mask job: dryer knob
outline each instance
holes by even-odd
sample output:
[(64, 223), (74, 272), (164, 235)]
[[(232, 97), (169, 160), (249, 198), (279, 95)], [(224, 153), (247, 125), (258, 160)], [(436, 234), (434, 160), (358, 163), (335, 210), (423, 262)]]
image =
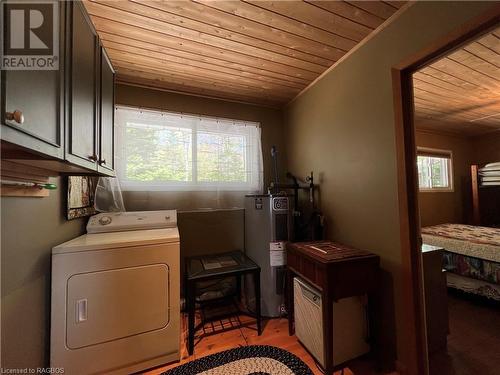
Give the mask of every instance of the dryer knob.
[(111, 223), (112, 221), (111, 217), (109, 216), (104, 216), (99, 219), (99, 223), (102, 225), (107, 225)]

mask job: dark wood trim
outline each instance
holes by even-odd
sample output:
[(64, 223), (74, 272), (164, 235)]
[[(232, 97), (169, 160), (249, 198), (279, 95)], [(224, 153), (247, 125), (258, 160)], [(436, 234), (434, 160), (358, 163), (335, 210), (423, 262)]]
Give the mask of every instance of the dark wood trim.
[(99, 121), (99, 131), (98, 131), (100, 139), (99, 146), (99, 151), (98, 172), (104, 173), (112, 177), (115, 177), (115, 164), (114, 157), (111, 164), (103, 163), (102, 158), (103, 157), (102, 152), (103, 145), (102, 138), (102, 98), (103, 76), (103, 65), (107, 63), (113, 74), (112, 101), (112, 149), (112, 155), (115, 155), (115, 128), (114, 124), (115, 114), (115, 91), (116, 77), (115, 70), (110, 60), (104, 47), (100, 41), (99, 43), (100, 48), (99, 59), (100, 63), (99, 74), (99, 101), (98, 105)]
[(409, 358), (410, 363), (400, 363), (400, 369), (409, 374), (428, 374), (428, 366), (426, 328), (424, 304), (420, 226), (418, 199), (418, 180), (416, 166), (416, 154), (412, 76), (414, 72), (440, 58), (490, 30), (500, 22), (500, 5), (497, 4), (481, 15), (449, 34), (393, 67), (392, 71), (397, 159), (400, 227), (402, 263), (402, 280), (403, 296), (408, 320), (414, 323), (411, 331), (407, 332), (409, 340), (407, 344), (411, 349), (413, 358)]
[(471, 175), (472, 191), (473, 223), (475, 225), (480, 225), (481, 221), (480, 213), (479, 198), (478, 172), (478, 165), (471, 165)]

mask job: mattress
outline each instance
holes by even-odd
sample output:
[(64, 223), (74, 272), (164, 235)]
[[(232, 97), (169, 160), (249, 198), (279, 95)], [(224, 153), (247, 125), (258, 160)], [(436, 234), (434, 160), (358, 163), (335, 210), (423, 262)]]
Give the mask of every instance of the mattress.
[[(443, 256), (443, 268), (450, 273), (464, 277), (471, 278), (496, 285), (500, 285), (500, 228), (481, 227), (458, 224), (443, 224), (435, 226), (422, 228), (422, 235), (423, 243), (441, 247), (445, 249)], [(455, 286), (448, 283), (451, 288)]]
[(495, 284), (500, 285), (500, 263), (454, 253), (446, 250), (443, 255), (443, 268), (447, 271), (459, 275)]
[(471, 293), (485, 297), (493, 300), (500, 301), (500, 285), (490, 283), (466, 277), (451, 273), (447, 273), (447, 285), (452, 288), (460, 290), (467, 293)]
[(434, 226), (421, 228), (423, 243), (441, 247), (450, 252), (489, 261), (500, 263), (500, 228), (495, 228), (474, 226), (459, 224), (443, 224)]

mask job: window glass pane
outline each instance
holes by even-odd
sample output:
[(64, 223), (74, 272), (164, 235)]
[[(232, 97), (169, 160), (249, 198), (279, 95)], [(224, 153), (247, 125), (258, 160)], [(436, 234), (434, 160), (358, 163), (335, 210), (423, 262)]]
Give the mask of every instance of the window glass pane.
[(198, 132), (197, 137), (197, 173), (198, 181), (207, 182), (237, 182), (241, 183), (248, 182), (245, 171), (246, 159), (246, 137), (242, 135), (225, 134), (221, 133)]
[(429, 166), (429, 159), (428, 157), (418, 156), (417, 159), (418, 168), (419, 186), (421, 188), (430, 188), (431, 186), (431, 182)]
[(190, 129), (151, 125), (142, 124), (127, 122), (125, 134), (126, 164), (126, 179), (133, 181), (160, 181), (183, 182), (192, 181), (192, 130)]
[(197, 191), (233, 191), (260, 192), (263, 188), (263, 172), (262, 167), (261, 132), (258, 123), (185, 114), (117, 106), (115, 118), (116, 130), (116, 172), (123, 190), (150, 191)]
[(419, 187), (422, 189), (430, 189), (437, 188), (435, 189), (451, 188), (450, 171), (449, 172), (450, 164), (450, 159), (443, 157), (424, 156), (420, 155), (417, 158), (417, 163), (419, 182)]
[(433, 157), (429, 159), (431, 164), (432, 183), (432, 187), (448, 187), (447, 168), (447, 160), (443, 158), (437, 158)]

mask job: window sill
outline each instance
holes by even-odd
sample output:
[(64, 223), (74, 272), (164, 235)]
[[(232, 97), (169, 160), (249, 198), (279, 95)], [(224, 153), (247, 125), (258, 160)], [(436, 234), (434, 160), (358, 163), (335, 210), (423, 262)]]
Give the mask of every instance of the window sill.
[(419, 193), (452, 193), (456, 191), (453, 189), (419, 189)]

